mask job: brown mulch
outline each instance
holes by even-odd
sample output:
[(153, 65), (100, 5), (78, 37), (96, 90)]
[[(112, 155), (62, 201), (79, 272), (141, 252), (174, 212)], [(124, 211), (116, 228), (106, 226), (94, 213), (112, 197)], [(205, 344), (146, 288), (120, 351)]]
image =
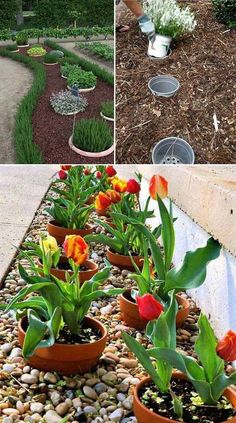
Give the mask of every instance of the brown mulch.
[[(92, 158), (83, 157), (75, 153), (69, 148), (68, 141), (72, 133), (74, 116), (63, 116), (55, 113), (50, 104), (50, 98), (52, 94), (61, 90), (67, 90), (67, 81), (60, 76), (60, 65), (54, 66), (45, 66), (47, 74), (47, 79), (46, 90), (39, 100), (33, 115), (33, 132), (34, 142), (38, 145), (43, 156), (43, 162), (46, 164), (60, 163), (83, 164), (101, 164), (114, 163), (114, 153), (105, 157), (96, 159)], [(76, 120), (83, 118), (100, 118), (100, 106), (102, 101), (114, 99), (114, 91), (113, 87), (98, 79), (96, 88), (93, 92), (83, 93), (88, 100), (88, 105), (84, 112), (81, 112), (76, 115)], [(28, 48), (20, 50), (22, 54), (26, 54)], [(113, 124), (108, 121), (108, 125), (113, 129)], [(43, 61), (41, 57), (33, 60)], [(51, 49), (46, 48), (48, 52)]]
[[(152, 150), (157, 141), (169, 136), (179, 136), (187, 140), (193, 147), (196, 157), (196, 163), (236, 163), (236, 32), (232, 30), (224, 33), (226, 27), (216, 22), (212, 10), (211, 2), (205, 0), (196, 2), (186, 1), (181, 3), (189, 6), (196, 14), (198, 24), (195, 31), (172, 45), (173, 53), (169, 58), (161, 61), (153, 61), (147, 57), (147, 41), (145, 37), (141, 36), (135, 19), (127, 12), (122, 16), (121, 23), (129, 24), (131, 19), (131, 28), (129, 32), (117, 36), (117, 150), (116, 157), (118, 163), (150, 163)], [(158, 98), (153, 97), (148, 88), (148, 82), (150, 78), (159, 74), (170, 74), (180, 81), (181, 87), (176, 97), (170, 99)], [(219, 131), (215, 132), (213, 121), (213, 113), (216, 113), (219, 123)]]

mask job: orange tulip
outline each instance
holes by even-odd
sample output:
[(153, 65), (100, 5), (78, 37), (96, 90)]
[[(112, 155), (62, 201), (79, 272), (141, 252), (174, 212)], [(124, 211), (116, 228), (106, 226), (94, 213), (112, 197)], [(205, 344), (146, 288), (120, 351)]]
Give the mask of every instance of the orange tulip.
[(61, 170), (67, 171), (71, 169), (72, 166), (70, 165), (61, 165), (60, 168), (61, 166)]
[(222, 359), (226, 361), (231, 362), (236, 360), (236, 333), (231, 330), (229, 330), (223, 338), (219, 341), (216, 349), (217, 353)]
[(122, 193), (126, 192), (127, 188), (127, 182), (128, 181), (124, 180), (118, 178), (114, 178), (111, 182), (113, 189), (120, 193)]
[(120, 195), (117, 191), (110, 189), (109, 188), (106, 192), (106, 193), (109, 197), (110, 198), (112, 203), (114, 204), (120, 201), (121, 200), (121, 196)]
[(95, 200), (95, 209), (101, 210), (105, 210), (110, 206), (112, 202), (110, 197), (105, 193), (100, 191)]
[(155, 200), (157, 199), (157, 195), (162, 199), (164, 199), (168, 194), (168, 184), (167, 180), (163, 177), (159, 175), (153, 175), (150, 181), (149, 186), (149, 192), (151, 197)]
[(67, 235), (63, 244), (63, 248), (68, 259), (72, 259), (76, 265), (80, 265), (84, 263), (88, 258), (89, 249), (88, 245), (81, 236), (77, 235)]

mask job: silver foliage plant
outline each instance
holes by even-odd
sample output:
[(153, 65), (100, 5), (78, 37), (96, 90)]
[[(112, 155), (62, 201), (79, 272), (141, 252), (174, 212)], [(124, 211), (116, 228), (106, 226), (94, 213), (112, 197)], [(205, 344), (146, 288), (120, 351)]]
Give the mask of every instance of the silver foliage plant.
[(84, 96), (80, 95), (78, 97), (74, 96), (69, 90), (63, 91), (63, 90), (57, 93), (53, 93), (50, 99), (50, 103), (56, 113), (58, 113), (62, 115), (65, 115), (78, 112), (83, 112), (87, 106), (88, 105), (88, 101), (87, 100)]

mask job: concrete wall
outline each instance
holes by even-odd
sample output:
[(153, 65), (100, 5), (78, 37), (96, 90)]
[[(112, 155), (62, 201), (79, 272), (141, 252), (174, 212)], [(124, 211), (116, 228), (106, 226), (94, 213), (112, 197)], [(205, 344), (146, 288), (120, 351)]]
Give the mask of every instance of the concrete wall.
[[(174, 215), (179, 219), (175, 222), (176, 238), (176, 247), (173, 261), (175, 265), (180, 264), (187, 251), (194, 250), (199, 247), (205, 245), (210, 233), (227, 247), (222, 249), (220, 257), (208, 265), (207, 277), (203, 286), (195, 290), (191, 290), (189, 293), (204, 313), (208, 315), (218, 337), (222, 337), (229, 328), (236, 330), (236, 258), (228, 250), (235, 252), (235, 238), (231, 235), (235, 233), (235, 216), (232, 220), (231, 215), (236, 216), (234, 183), (235, 171), (231, 172), (229, 166), (224, 173), (222, 168), (213, 167), (208, 171), (203, 167), (195, 168), (159, 167), (151, 167), (143, 166), (138, 169), (144, 176), (141, 193), (141, 204), (145, 202), (148, 192), (148, 184), (149, 178), (153, 173), (158, 173), (167, 178), (169, 182), (170, 194), (176, 204), (174, 206)], [(149, 220), (153, 226), (157, 226), (159, 218)], [(150, 208), (155, 209), (158, 214), (156, 202), (151, 201)], [(215, 219), (214, 223), (210, 219)]]

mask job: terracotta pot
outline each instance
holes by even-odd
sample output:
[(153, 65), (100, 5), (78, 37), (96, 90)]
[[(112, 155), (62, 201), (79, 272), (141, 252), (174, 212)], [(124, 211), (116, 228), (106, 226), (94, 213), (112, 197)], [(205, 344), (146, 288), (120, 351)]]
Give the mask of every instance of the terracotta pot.
[[(130, 256), (126, 256), (121, 254), (115, 253), (108, 249), (106, 255), (107, 253), (107, 257), (111, 264), (121, 269), (134, 270), (134, 269)], [(139, 268), (142, 269), (144, 260), (142, 257), (138, 256), (133, 256), (133, 259)]]
[[(98, 271), (98, 265), (94, 262), (90, 260), (86, 260), (83, 266), (85, 266), (87, 270), (81, 271), (79, 273), (79, 280), (82, 285), (85, 281), (86, 281), (90, 280)], [(63, 281), (66, 281), (66, 271), (61, 269), (51, 268), (50, 273), (59, 279)], [(67, 257), (63, 256), (61, 256), (59, 262), (60, 263), (67, 263), (68, 261)], [(43, 266), (42, 265), (41, 261), (38, 261), (39, 268)], [(68, 272), (71, 276), (73, 274), (72, 270), (68, 270)]]
[[(89, 317), (85, 317), (85, 321), (88, 326), (96, 328), (100, 332), (101, 337), (98, 341), (90, 343), (78, 345), (78, 344), (73, 345), (55, 344), (51, 347), (47, 348), (38, 348), (34, 354), (27, 360), (30, 366), (44, 371), (55, 371), (63, 373), (65, 375), (69, 375), (88, 372), (95, 367), (105, 348), (107, 337), (107, 331), (104, 325), (97, 320)], [(27, 328), (27, 320), (25, 317), (19, 321), (18, 328), (18, 337), (22, 348), (25, 336), (25, 332)]]
[(76, 229), (66, 228), (59, 225), (57, 223), (55, 220), (48, 222), (47, 229), (48, 233), (52, 236), (56, 238), (57, 242), (61, 245), (64, 242), (66, 235), (79, 235), (82, 237), (93, 232), (93, 229), (91, 225), (87, 224), (85, 229)]
[[(169, 423), (167, 422), (174, 423), (181, 423), (178, 421), (169, 419), (153, 412), (143, 405), (139, 398), (139, 393), (142, 388), (147, 385), (151, 382), (151, 378), (147, 377), (142, 380), (139, 384), (135, 386), (134, 395), (134, 402), (133, 406), (134, 414), (137, 419), (137, 423)], [(232, 405), (236, 408), (236, 391), (231, 388), (227, 388), (224, 393), (224, 396), (230, 401)], [(173, 373), (173, 378), (176, 379), (187, 380), (186, 376), (182, 373), (177, 371)], [(236, 423), (236, 417), (234, 417), (226, 422), (220, 422), (223, 423)]]
[[(140, 317), (137, 303), (133, 302), (131, 298), (131, 290), (126, 290), (123, 294), (119, 296), (119, 301), (122, 318), (128, 326), (134, 328), (138, 330), (144, 330), (148, 322)], [(187, 317), (189, 313), (190, 305), (189, 301), (185, 299), (178, 295), (176, 297), (178, 304), (184, 307), (178, 311), (176, 318), (176, 322), (177, 328), (181, 326)]]
[(96, 212), (98, 216), (101, 216), (108, 217), (109, 215), (108, 211), (106, 210), (95, 209)]

